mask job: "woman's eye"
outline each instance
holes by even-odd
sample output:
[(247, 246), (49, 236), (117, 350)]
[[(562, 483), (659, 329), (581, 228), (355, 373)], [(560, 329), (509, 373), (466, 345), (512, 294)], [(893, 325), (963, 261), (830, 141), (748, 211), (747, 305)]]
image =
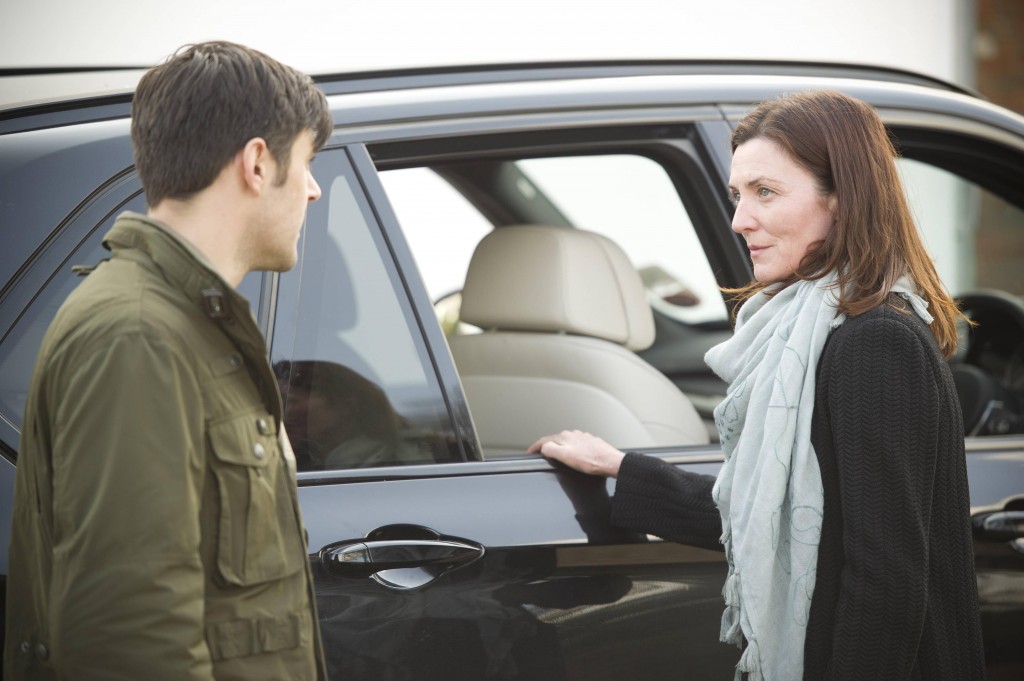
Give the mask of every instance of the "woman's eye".
[(732, 192), (729, 197), (731, 201), (734, 206), (738, 204), (740, 200), (740, 196), (738, 192)]
[(766, 198), (772, 195), (774, 192), (770, 189), (766, 187), (760, 187), (757, 191), (758, 195), (763, 198)]

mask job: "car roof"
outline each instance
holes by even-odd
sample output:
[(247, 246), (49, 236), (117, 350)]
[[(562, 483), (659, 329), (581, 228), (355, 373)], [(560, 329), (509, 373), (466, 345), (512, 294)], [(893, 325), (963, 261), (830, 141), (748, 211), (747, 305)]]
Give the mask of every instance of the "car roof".
[(0, 69), (0, 110), (38, 106), (63, 101), (87, 100), (110, 95), (131, 94), (147, 67), (102, 67), (71, 67)]
[[(357, 72), (323, 72), (311, 74), (328, 94), (405, 87), (413, 80), (419, 85), (452, 85), (559, 79), (598, 78), (649, 75), (811, 75), (907, 83), (977, 95), (949, 82), (903, 69), (843, 63), (751, 60), (615, 60), (599, 61), (478, 64), (424, 67)], [(125, 66), (91, 66), (0, 69), (0, 111), (23, 109), (35, 110), (48, 105), (77, 103), (85, 106), (98, 99), (129, 99), (137, 83), (148, 67), (141, 65)]]

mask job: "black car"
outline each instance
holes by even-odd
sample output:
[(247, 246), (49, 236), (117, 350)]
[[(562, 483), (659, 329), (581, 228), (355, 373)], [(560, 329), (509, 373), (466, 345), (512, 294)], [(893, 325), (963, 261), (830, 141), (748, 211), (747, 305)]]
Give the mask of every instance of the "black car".
[[(579, 427), (690, 470), (714, 475), (723, 459), (709, 417), (725, 386), (703, 364), (704, 351), (730, 335), (729, 308), (718, 288), (746, 283), (753, 275), (742, 241), (731, 230), (727, 189), (730, 129), (759, 101), (802, 88), (835, 88), (875, 105), (896, 142), (912, 206), (942, 277), (978, 326), (965, 328), (952, 364), (963, 408), (988, 678), (1023, 678), (1024, 647), (1024, 119), (949, 84), (902, 71), (845, 65), (733, 62), (625, 62), (490, 66), (318, 76), (332, 109), (336, 130), (312, 166), (324, 197), (310, 207), (294, 271), (249, 275), (241, 285), (268, 340), (286, 406), (286, 423), (300, 462), (299, 483), (329, 668), (337, 679), (724, 679), (731, 675), (739, 653), (718, 642), (725, 564), (723, 554), (623, 531), (608, 524), (613, 482), (566, 471), (524, 451), (539, 435)], [(146, 211), (129, 141), (130, 96), (138, 71), (0, 74), (0, 90), (10, 95), (59, 79), (63, 94), (0, 105), (0, 573), (6, 571), (11, 502), (25, 397), (38, 344), (56, 309), (79, 280), (76, 269), (103, 260), (102, 237), (122, 210)], [(551, 254), (568, 229), (624, 254), (632, 269), (623, 276), (643, 289), (647, 304), (627, 314), (654, 315), (654, 344), (600, 331), (604, 304), (593, 305), (564, 333), (537, 334), (536, 345), (523, 349), (517, 336), (560, 287), (584, 287), (597, 303), (616, 299), (616, 285)], [(80, 94), (114, 85), (114, 93)]]

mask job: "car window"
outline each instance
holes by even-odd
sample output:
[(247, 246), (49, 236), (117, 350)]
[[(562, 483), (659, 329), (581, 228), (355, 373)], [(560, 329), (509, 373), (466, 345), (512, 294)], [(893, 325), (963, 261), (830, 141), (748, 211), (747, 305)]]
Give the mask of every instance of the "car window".
[(7, 336), (0, 351), (0, 412), (19, 432), (22, 425), (27, 394), (32, 372), (44, 334), (60, 306), (82, 279), (71, 270), (74, 265), (93, 266), (109, 256), (101, 241), (104, 230), (99, 229), (77, 249), (67, 263), (53, 277)]
[[(74, 269), (78, 267), (92, 267), (109, 257), (110, 253), (103, 247), (102, 240), (122, 211), (146, 212), (144, 196), (140, 193), (111, 214), (101, 223), (91, 230), (88, 237), (70, 255), (50, 279), (8, 334), (0, 347), (0, 415), (19, 431), (22, 425), (26, 398), (33, 368), (44, 334), (63, 302), (83, 279)], [(258, 304), (261, 287), (261, 273), (249, 273), (237, 289), (249, 300), (254, 313)]]
[(959, 345), (950, 362), (964, 419), (965, 433), (969, 436), (1007, 435), (1024, 432), (1024, 264), (1024, 211), (999, 196), (946, 170), (917, 160), (901, 159), (899, 163), (911, 209), (945, 286), (959, 300), (965, 313), (976, 325), (973, 329), (961, 325)]
[(389, 198), (403, 228), (404, 233), (415, 258), (430, 299), (435, 302), (461, 289), (474, 247), (494, 226), (455, 188), (429, 168), (407, 168), (380, 173)]
[(281, 276), (271, 355), (284, 401), (286, 426), (301, 471), (428, 463), (461, 460), (442, 391), (402, 281), (389, 250), (343, 151), (318, 154), (313, 170), (323, 191), (322, 199), (311, 205), (300, 245), (301, 260), (293, 270)]
[(1018, 296), (1024, 296), (1024, 211), (996, 195), (948, 171), (920, 161), (905, 158), (898, 161), (911, 209), (943, 281), (953, 295), (959, 295), (977, 289), (996, 289)]
[[(512, 178), (514, 188), (501, 197), (473, 197), (482, 205), (491, 207), (495, 216), (516, 212), (516, 206), (493, 207), (493, 201), (537, 203), (540, 196), (562, 223), (606, 235), (621, 246), (644, 279), (652, 307), (672, 318), (687, 323), (727, 320), (727, 310), (717, 283), (679, 194), (661, 164), (645, 157), (631, 154), (617, 154), (522, 159), (508, 163), (503, 176)], [(469, 330), (458, 322), (458, 297), (475, 244), (496, 224), (459, 191), (428, 167), (381, 171), (380, 176), (412, 250), (443, 327), (449, 335)]]
[(657, 310), (680, 321), (694, 323), (727, 319), (727, 310), (715, 278), (689, 217), (671, 180), (660, 164), (643, 156), (622, 154), (597, 156), (530, 159), (517, 163), (524, 173), (560, 210), (574, 226), (603, 234), (621, 246), (643, 278), (652, 304)]

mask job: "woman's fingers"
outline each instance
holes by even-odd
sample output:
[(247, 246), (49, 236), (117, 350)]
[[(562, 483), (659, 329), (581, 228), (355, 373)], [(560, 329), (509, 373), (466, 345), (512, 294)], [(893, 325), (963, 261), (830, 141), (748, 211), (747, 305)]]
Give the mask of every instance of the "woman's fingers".
[(617, 475), (624, 454), (601, 439), (586, 432), (572, 430), (542, 437), (529, 448), (529, 453), (540, 453), (548, 458), (556, 460), (574, 469), (585, 473), (613, 477)]

